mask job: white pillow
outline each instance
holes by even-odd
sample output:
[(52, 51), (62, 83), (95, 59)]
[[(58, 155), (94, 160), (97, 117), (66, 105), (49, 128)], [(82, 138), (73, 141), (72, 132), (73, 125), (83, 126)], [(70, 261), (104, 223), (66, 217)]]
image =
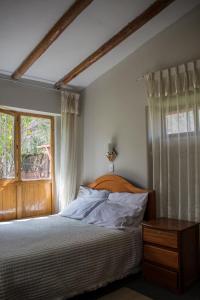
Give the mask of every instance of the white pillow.
[(62, 216), (79, 220), (81, 220), (87, 216), (93, 209), (107, 199), (97, 198), (88, 199), (84, 198), (78, 198), (74, 200), (59, 214)]
[(145, 208), (147, 203), (148, 197), (148, 193), (136, 193), (120, 192), (116, 192), (114, 193), (110, 193), (108, 197), (108, 200), (114, 203), (119, 203), (122, 205), (127, 205), (129, 206), (136, 205), (140, 207)]
[(88, 224), (95, 224), (99, 226), (101, 226), (113, 228), (124, 229), (129, 226), (138, 226), (138, 222), (135, 222), (140, 215), (142, 210), (143, 209), (137, 206), (126, 206), (122, 205), (119, 203), (114, 203), (107, 201), (105, 201), (92, 210), (89, 214), (83, 221), (84, 222)]
[(77, 198), (70, 203), (60, 214), (62, 216), (71, 218), (81, 220), (87, 216), (94, 208), (103, 202), (106, 201), (110, 192), (105, 190), (95, 190), (87, 187), (81, 186), (80, 187), (79, 192)]
[(90, 199), (98, 197), (99, 198), (104, 198), (109, 196), (110, 192), (111, 191), (103, 190), (98, 190), (92, 189), (88, 187), (84, 186), (80, 186), (77, 198), (84, 198), (82, 197), (86, 198), (90, 198)]
[(114, 203), (118, 203), (123, 206), (135, 209), (136, 206), (140, 210), (140, 214), (136, 216), (137, 215), (133, 215), (135, 225), (139, 225), (142, 221), (144, 216), (145, 211), (147, 202), (148, 200), (148, 193), (131, 193), (123, 192), (119, 193), (118, 192), (114, 193), (110, 193), (108, 198), (108, 202)]

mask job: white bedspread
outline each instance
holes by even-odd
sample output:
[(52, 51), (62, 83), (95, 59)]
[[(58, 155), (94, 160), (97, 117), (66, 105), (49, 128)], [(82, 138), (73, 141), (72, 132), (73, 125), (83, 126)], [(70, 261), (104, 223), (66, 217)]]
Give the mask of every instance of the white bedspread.
[(141, 257), (141, 233), (140, 229), (129, 232), (115, 230), (84, 224), (80, 221), (71, 220), (57, 215), (47, 217), (34, 219), (0, 223), (0, 299), (3, 300), (56, 299), (65, 299), (85, 291), (95, 289), (110, 282), (121, 278), (132, 272), (133, 268), (137, 267), (140, 263)]

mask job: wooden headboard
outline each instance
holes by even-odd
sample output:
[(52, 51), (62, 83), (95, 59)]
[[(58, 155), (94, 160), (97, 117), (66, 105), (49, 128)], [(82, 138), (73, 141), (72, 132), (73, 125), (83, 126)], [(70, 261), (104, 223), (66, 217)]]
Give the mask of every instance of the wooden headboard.
[(120, 192), (139, 193), (143, 193), (148, 192), (148, 201), (144, 219), (145, 220), (155, 219), (156, 217), (156, 204), (155, 193), (153, 190), (143, 189), (137, 187), (132, 184), (122, 177), (117, 175), (105, 175), (101, 177), (100, 177), (93, 182), (88, 185), (88, 187), (95, 189), (101, 190), (103, 189), (108, 190), (112, 192)]

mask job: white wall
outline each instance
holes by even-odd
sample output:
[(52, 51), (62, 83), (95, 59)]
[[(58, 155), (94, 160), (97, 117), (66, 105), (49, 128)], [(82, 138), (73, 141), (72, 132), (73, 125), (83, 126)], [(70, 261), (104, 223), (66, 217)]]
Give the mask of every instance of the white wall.
[(200, 40), (199, 36), (200, 20), (200, 6), (151, 40), (111, 70), (102, 76), (89, 86), (83, 93), (84, 110), (83, 129), (83, 168), (82, 181), (87, 182), (95, 179), (95, 178), (108, 172), (108, 164), (105, 155), (107, 143), (113, 138), (116, 142), (117, 146), (117, 150), (119, 154), (115, 164), (117, 173), (142, 186), (148, 187), (148, 169), (146, 127), (146, 115), (145, 111), (146, 99), (144, 81), (136, 81), (136, 79), (145, 73), (188, 61), (200, 57)]
[(0, 79), (0, 105), (23, 109), (38, 111), (43, 112), (56, 114), (60, 114), (60, 92), (51, 90), (37, 86), (30, 86), (21, 84), (16, 82), (12, 82)]

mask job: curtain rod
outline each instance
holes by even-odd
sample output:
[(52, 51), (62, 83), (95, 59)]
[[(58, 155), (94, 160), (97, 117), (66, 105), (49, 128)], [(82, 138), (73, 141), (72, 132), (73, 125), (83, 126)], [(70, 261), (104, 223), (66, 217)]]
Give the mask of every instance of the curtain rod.
[[(75, 90), (69, 87), (67, 88), (62, 88), (58, 89), (53, 87), (53, 85), (51, 86), (46, 83), (38, 82), (34, 81), (30, 81), (27, 79), (24, 80), (26, 81), (18, 80), (14, 80), (9, 77), (8, 77), (5, 75), (0, 75), (0, 80), (2, 80), (14, 83), (20, 85), (26, 86), (30, 86), (40, 88), (42, 88), (56, 92), (64, 91), (75, 92)], [(44, 85), (45, 83), (46, 85), (46, 86)]]

